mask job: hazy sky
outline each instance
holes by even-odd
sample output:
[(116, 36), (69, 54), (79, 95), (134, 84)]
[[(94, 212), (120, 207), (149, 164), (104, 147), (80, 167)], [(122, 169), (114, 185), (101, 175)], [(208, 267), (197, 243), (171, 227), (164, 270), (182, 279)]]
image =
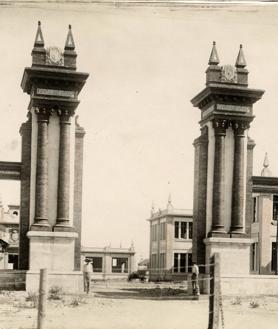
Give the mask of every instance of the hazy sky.
[[(89, 80), (80, 95), (81, 103), (77, 111), (80, 117), (80, 124), (86, 128), (84, 165), (83, 216), (83, 246), (104, 246), (110, 243), (114, 247), (128, 247), (133, 239), (138, 258), (148, 256), (149, 234), (148, 218), (153, 200), (156, 207), (165, 208), (168, 194), (172, 194), (173, 205), (178, 208), (192, 209), (194, 150), (191, 142), (199, 135), (200, 110), (192, 107), (190, 101), (204, 86), (206, 69), (212, 41), (216, 41), (221, 64), (234, 64), (240, 43), (244, 44), (244, 51), (248, 66), (250, 86), (267, 90), (263, 99), (256, 104), (254, 110), (256, 117), (248, 134), (257, 142), (254, 154), (254, 174), (260, 174), (264, 153), (268, 151), (271, 168), (274, 175), (278, 175), (277, 135), (278, 100), (278, 6), (263, 6), (216, 8), (119, 7), (100, 5), (28, 5), (0, 7), (0, 86), (1, 90), (0, 105), (1, 116), (0, 127), (0, 160), (20, 161), (20, 137), (18, 131), (21, 123), (25, 121), (29, 97), (21, 91), (20, 84), (24, 67), (31, 65), (31, 54), (38, 20), (42, 20), (42, 28), (46, 46), (64, 47), (68, 24), (72, 24), (78, 59), (78, 70), (90, 73)], [(19, 183), (1, 181), (0, 190), (5, 202), (19, 202)]]

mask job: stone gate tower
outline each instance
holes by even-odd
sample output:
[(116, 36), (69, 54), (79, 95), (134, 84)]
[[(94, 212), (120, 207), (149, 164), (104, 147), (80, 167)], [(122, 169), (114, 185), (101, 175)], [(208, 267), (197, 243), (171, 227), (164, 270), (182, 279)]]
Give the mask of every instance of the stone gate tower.
[(74, 118), (76, 109), (79, 103), (78, 96), (88, 77), (88, 73), (76, 72), (76, 58), (75, 45), (70, 25), (63, 53), (58, 47), (45, 48), (41, 27), (39, 23), (32, 54), (32, 66), (25, 68), (21, 84), (23, 91), (31, 96), (28, 108), (28, 121), (22, 125), (20, 132), (22, 136), (21, 187), (20, 249), (19, 254), (19, 268), (35, 272), (46, 267), (51, 271), (61, 271), (70, 272), (74, 270), (80, 270), (80, 248), (82, 181), (83, 138), (85, 133)]
[(248, 136), (247, 132), (254, 117), (253, 112), (253, 104), (262, 97), (264, 91), (248, 88), (248, 73), (242, 47), (239, 51), (235, 66), (228, 65), (220, 66), (216, 46), (214, 42), (206, 73), (206, 87), (197, 96), (192, 99), (192, 104), (201, 110), (201, 136), (195, 140), (194, 203), (193, 216), (194, 220), (193, 235), (193, 259), (200, 264), (205, 264), (214, 252), (220, 252), (222, 256), (222, 271), (231, 274), (236, 272), (249, 273), (250, 221), (252, 187), (251, 183), (252, 169), (252, 152), (255, 144)]

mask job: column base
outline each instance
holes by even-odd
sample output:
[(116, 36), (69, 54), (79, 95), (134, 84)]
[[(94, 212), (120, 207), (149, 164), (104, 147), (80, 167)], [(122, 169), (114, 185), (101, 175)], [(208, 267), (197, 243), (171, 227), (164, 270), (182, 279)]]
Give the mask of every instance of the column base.
[(48, 222), (40, 221), (41, 222), (34, 223), (31, 225), (30, 230), (33, 231), (52, 231), (52, 229)]
[(225, 238), (229, 237), (228, 233), (224, 230), (212, 230), (214, 231), (210, 231), (208, 234), (208, 237), (212, 237)]
[(69, 220), (61, 220), (57, 219), (57, 223), (58, 224), (54, 225), (53, 230), (55, 232), (74, 232), (76, 231), (70, 224)]
[(237, 238), (238, 236), (238, 238), (245, 237), (247, 236), (242, 226), (233, 226), (235, 227), (231, 227), (230, 231), (229, 234), (230, 232), (230, 237), (233, 238), (233, 237)]

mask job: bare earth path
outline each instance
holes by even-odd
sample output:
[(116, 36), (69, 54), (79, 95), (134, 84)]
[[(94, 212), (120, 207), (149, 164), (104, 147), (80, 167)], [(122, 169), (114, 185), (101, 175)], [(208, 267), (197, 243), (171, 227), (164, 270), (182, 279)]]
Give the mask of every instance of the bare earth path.
[[(62, 299), (48, 301), (47, 316), (47, 329), (137, 329), (141, 328), (148, 329), (207, 329), (208, 317), (208, 299), (203, 295), (199, 301), (188, 300), (186, 295), (179, 285), (161, 285), (162, 290), (154, 284), (126, 283), (96, 283), (93, 288), (94, 293), (89, 295), (71, 296), (66, 295), (60, 296)], [(278, 329), (278, 297), (240, 298), (236, 303), (230, 298), (224, 299), (224, 311), (225, 329), (265, 329)], [(26, 301), (27, 292), (1, 292), (0, 297), (0, 329), (19, 329), (36, 328), (37, 310), (33, 306), (32, 301)], [(253, 306), (249, 306), (251, 301)]]

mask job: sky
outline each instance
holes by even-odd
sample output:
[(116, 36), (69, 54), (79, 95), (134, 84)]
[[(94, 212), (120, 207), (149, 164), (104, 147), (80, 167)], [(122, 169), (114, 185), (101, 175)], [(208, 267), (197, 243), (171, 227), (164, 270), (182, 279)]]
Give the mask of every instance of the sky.
[[(208, 6), (180, 7), (122, 6), (82, 4), (71, 5), (25, 3), (0, 7), (0, 114), (0, 161), (20, 161), (20, 142), (19, 127), (26, 119), (29, 96), (22, 92), (20, 85), (24, 67), (31, 65), (31, 56), (38, 20), (42, 21), (42, 29), (46, 46), (64, 47), (68, 24), (71, 24), (76, 46), (78, 71), (88, 72), (90, 76), (79, 97), (81, 102), (77, 110), (80, 124), (86, 129), (84, 157), (83, 224), (82, 242), (83, 246), (100, 247), (110, 244), (114, 247), (129, 247), (133, 240), (138, 259), (148, 257), (149, 237), (149, 218), (152, 201), (156, 209), (165, 207), (170, 192), (174, 208), (192, 209), (193, 201), (194, 139), (199, 136), (200, 110), (192, 107), (190, 100), (205, 87), (205, 72), (213, 41), (215, 40), (221, 64), (235, 64), (240, 43), (242, 44), (249, 72), (249, 86), (266, 90), (265, 95), (254, 107), (255, 118), (248, 135), (257, 141), (254, 153), (254, 175), (260, 175), (265, 153), (267, 151), (273, 176), (278, 176), (277, 135), (278, 103), (278, 6), (273, 5), (259, 6)], [(19, 202), (19, 183), (0, 181), (0, 192), (4, 203)]]

